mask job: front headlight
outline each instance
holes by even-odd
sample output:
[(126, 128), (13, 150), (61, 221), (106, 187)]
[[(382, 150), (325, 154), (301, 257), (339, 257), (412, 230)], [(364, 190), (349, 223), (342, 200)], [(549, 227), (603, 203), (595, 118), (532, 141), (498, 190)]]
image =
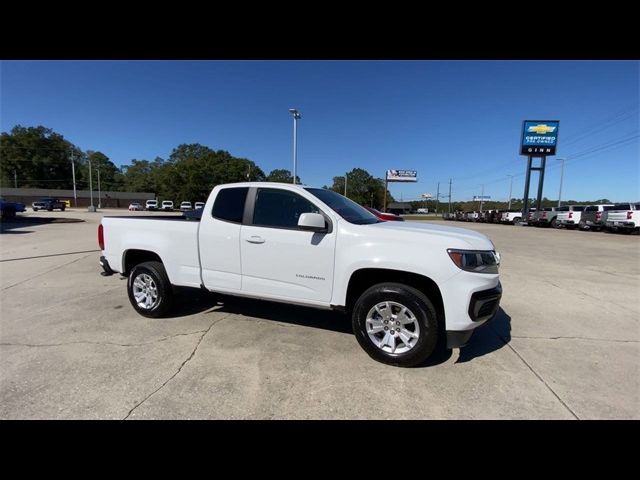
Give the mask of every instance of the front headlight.
[(471, 272), (478, 273), (497, 274), (500, 261), (500, 255), (494, 251), (478, 251), (466, 250), (448, 249), (447, 251), (451, 259), (460, 269)]

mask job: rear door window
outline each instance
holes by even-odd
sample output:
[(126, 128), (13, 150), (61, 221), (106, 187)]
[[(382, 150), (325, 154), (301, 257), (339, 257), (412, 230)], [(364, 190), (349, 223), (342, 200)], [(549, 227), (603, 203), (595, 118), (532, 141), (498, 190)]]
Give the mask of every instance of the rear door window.
[(220, 190), (217, 195), (212, 210), (212, 216), (217, 219), (235, 223), (242, 223), (243, 216), (246, 198), (248, 191), (248, 187), (238, 187), (236, 188), (225, 188)]

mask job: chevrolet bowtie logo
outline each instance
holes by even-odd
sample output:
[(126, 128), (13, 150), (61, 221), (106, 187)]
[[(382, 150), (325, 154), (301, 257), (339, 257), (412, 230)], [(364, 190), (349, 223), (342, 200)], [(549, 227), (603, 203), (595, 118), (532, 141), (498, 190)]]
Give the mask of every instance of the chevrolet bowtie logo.
[(549, 126), (545, 124), (539, 124), (537, 125), (528, 127), (528, 132), (539, 134), (544, 134), (553, 132), (556, 128), (555, 126), (553, 127)]

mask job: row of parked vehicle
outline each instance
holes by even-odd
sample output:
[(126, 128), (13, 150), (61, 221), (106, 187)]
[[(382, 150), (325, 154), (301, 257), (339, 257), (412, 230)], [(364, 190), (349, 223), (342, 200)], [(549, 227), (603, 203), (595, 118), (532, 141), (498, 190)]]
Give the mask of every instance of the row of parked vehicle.
[(605, 229), (612, 231), (640, 231), (640, 203), (619, 203), (617, 204), (582, 205), (573, 205), (557, 207), (546, 207), (539, 210), (531, 208), (525, 220), (522, 210), (494, 210), (445, 213), (443, 218), (450, 220), (473, 222), (514, 224), (526, 224), (532, 226), (561, 228), (599, 231)]
[[(144, 210), (151, 211), (174, 211), (174, 202), (169, 200), (162, 201), (159, 205), (158, 200), (147, 200), (144, 207), (139, 202), (134, 202), (129, 205), (129, 211), (140, 211)], [(185, 201), (180, 204), (179, 211), (189, 211), (203, 208), (205, 204), (204, 202), (197, 202), (193, 205), (190, 201)]]

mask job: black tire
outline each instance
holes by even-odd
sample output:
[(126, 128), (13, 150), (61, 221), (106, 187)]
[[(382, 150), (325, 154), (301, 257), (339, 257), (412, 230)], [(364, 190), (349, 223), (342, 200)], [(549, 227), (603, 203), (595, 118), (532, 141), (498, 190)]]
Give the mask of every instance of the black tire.
[[(352, 314), (352, 323), (354, 333), (358, 342), (371, 358), (385, 364), (402, 367), (412, 367), (423, 363), (434, 351), (438, 343), (439, 330), (437, 316), (434, 306), (424, 293), (412, 287), (397, 283), (382, 283), (373, 286), (366, 290), (355, 303)], [(414, 315), (419, 327), (419, 335), (416, 343), (411, 349), (403, 353), (392, 353), (384, 351), (371, 341), (366, 329), (366, 320), (368, 312), (377, 304), (386, 301), (396, 302), (408, 308)]]
[(513, 225), (519, 225), (523, 222), (522, 221), (521, 217), (515, 217), (513, 221)]
[(64, 212), (65, 211), (65, 207), (61, 207), (61, 212)]
[[(146, 317), (155, 318), (161, 317), (169, 311), (173, 302), (173, 290), (162, 262), (150, 261), (136, 265), (131, 271), (128, 278), (127, 288), (129, 299), (134, 309), (140, 314)], [(157, 302), (152, 308), (146, 309), (138, 305), (134, 295), (134, 281), (138, 275), (146, 274), (152, 279), (155, 284), (157, 295)]]
[(588, 228), (585, 221), (583, 220), (582, 219), (579, 223), (578, 228), (583, 231), (587, 229)]
[(33, 208), (33, 211), (36, 212), (38, 211), (38, 208)]
[(558, 223), (556, 217), (555, 217), (551, 220), (550, 225), (553, 228), (558, 228)]
[(46, 209), (48, 210), (47, 211), (51, 212), (54, 210), (52, 209), (54, 208), (50, 207)]

